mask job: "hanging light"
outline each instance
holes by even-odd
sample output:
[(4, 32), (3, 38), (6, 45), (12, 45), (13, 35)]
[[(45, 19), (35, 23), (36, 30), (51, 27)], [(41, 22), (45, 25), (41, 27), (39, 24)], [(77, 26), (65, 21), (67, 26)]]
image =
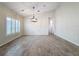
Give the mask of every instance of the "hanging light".
[(37, 22), (37, 17), (36, 19), (34, 14), (33, 13), (32, 22)]
[[(31, 18), (32, 20), (32, 22), (37, 22), (37, 18), (35, 18), (35, 14), (33, 12), (33, 17)], [(32, 7), (34, 11), (35, 7), (35, 6)]]

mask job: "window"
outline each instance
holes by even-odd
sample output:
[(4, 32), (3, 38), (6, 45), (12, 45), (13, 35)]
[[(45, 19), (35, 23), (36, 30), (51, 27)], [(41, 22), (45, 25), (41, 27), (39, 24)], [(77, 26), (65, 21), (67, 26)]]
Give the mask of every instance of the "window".
[(15, 28), (16, 24), (15, 19), (12, 19), (12, 33), (15, 33), (15, 30), (16, 26)]
[(20, 32), (20, 19), (18, 22), (19, 28), (18, 32)]
[(11, 24), (12, 26), (11, 21), (12, 23), (11, 17), (7, 17), (6, 22), (7, 20), (6, 28), (7, 26), (7, 32), (6, 30), (7, 34), (7, 35), (11, 34)]
[(16, 20), (16, 32), (18, 32), (18, 20)]
[(16, 20), (16, 32), (20, 32), (20, 21), (18, 20)]
[(7, 17), (6, 20), (6, 29), (7, 35), (14, 34), (12, 33), (20, 32), (20, 20), (17, 20), (10, 17)]

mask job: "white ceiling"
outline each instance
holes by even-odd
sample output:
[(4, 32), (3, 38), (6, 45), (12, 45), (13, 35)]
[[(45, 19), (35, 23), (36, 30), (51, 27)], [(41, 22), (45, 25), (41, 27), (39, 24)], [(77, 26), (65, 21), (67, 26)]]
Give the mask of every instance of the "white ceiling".
[[(9, 8), (13, 10), (19, 14), (24, 16), (28, 16), (33, 14), (33, 12), (37, 14), (41, 13), (45, 13), (52, 10), (53, 11), (58, 5), (58, 3), (56, 2), (3, 2), (2, 4), (7, 6)], [(34, 11), (33, 8), (31, 7), (35, 6), (35, 7)], [(39, 10), (41, 12), (36, 12)], [(25, 11), (22, 11), (23, 10)]]

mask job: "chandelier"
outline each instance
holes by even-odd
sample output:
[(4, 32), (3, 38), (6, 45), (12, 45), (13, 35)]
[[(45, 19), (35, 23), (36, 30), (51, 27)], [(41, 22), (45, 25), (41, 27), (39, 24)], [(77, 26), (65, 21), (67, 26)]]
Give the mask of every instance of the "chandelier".
[(32, 21), (33, 22), (37, 22), (37, 18), (35, 18), (35, 14), (34, 13), (32, 19), (31, 17)]
[[(37, 22), (37, 18), (35, 17), (35, 13), (33, 13), (33, 15), (31, 19), (32, 22)], [(35, 6), (32, 7), (34, 12), (35, 9)]]

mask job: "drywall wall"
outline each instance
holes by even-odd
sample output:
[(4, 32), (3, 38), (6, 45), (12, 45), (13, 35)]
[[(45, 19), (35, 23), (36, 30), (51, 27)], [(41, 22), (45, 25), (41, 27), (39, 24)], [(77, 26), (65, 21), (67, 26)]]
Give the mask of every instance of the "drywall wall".
[(52, 19), (52, 15), (51, 10), (50, 12), (39, 14), (36, 15), (36, 18), (39, 20), (36, 22), (31, 22), (31, 19), (29, 19), (33, 17), (26, 17), (24, 21), (24, 34), (27, 35), (48, 35), (49, 26), (49, 22), (48, 17), (51, 17)]
[[(5, 44), (9, 42), (10, 41), (11, 41), (16, 38), (22, 35), (23, 35), (23, 17), (18, 15), (16, 15), (16, 13), (10, 9), (9, 9), (5, 6), (1, 4), (0, 5), (0, 46)], [(20, 29), (21, 27), (20, 31), (21, 29), (20, 33), (18, 33), (10, 35), (6, 35), (6, 17), (9, 16), (10, 16), (16, 19), (19, 19), (21, 22), (21, 26)]]
[(56, 11), (55, 16), (56, 22), (56, 26), (55, 24), (56, 28), (56, 33), (55, 34), (64, 39), (68, 40), (68, 41), (73, 43), (79, 46), (79, 3), (75, 3), (74, 1), (74, 3), (66, 2), (67, 3), (62, 3), (59, 9), (57, 10)]

